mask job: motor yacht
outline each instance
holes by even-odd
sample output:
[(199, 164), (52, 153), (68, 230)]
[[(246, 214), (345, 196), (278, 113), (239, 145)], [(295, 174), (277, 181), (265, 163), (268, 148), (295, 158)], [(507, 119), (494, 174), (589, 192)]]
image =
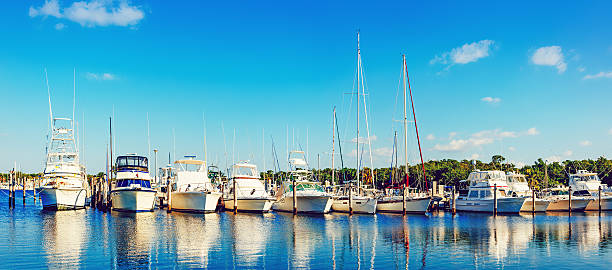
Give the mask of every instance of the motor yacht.
[[(508, 195), (512, 197), (522, 197), (526, 198), (526, 199), (520, 211), (532, 212), (534, 208), (533, 196), (534, 194), (528, 184), (526, 180), (525, 175), (513, 172), (506, 172), (506, 179), (508, 186)], [(539, 198), (535, 197), (535, 212), (545, 212), (549, 205), (551, 201), (544, 199)]]
[[(572, 195), (589, 197), (592, 199), (586, 207), (585, 210), (599, 210), (599, 201), (601, 197), (601, 210), (604, 211), (612, 210), (612, 189), (605, 184), (602, 184), (597, 174), (586, 170), (578, 170), (576, 174), (570, 174), (569, 185), (572, 189), (573, 193)], [(601, 192), (601, 195), (598, 193)]]
[(151, 186), (151, 177), (148, 168), (148, 158), (132, 154), (122, 156), (118, 156), (116, 160), (115, 171), (116, 182), (113, 189), (111, 190), (112, 210), (116, 211), (133, 212), (140, 212), (153, 211), (155, 206), (155, 199), (157, 191)]
[(271, 208), (274, 198), (270, 196), (260, 178), (256, 165), (245, 162), (232, 165), (232, 177), (228, 184), (227, 190), (228, 192), (224, 194), (225, 210), (234, 210), (234, 201), (237, 200), (238, 211), (251, 212), (268, 212)]
[(497, 201), (497, 213), (519, 213), (526, 199), (523, 197), (514, 197), (508, 196), (509, 187), (506, 181), (506, 176), (504, 172), (500, 171), (475, 171), (470, 173), (469, 177), (463, 182), (469, 184), (467, 195), (461, 194), (456, 201), (456, 211), (484, 212), (494, 212), (495, 200)]
[(173, 170), (174, 176), (171, 186), (171, 192), (169, 201), (171, 206), (171, 210), (191, 212), (202, 212), (206, 213), (215, 211), (222, 194), (217, 187), (213, 185), (209, 177), (206, 162), (200, 160), (196, 160), (194, 156), (185, 156), (185, 159), (175, 161)]

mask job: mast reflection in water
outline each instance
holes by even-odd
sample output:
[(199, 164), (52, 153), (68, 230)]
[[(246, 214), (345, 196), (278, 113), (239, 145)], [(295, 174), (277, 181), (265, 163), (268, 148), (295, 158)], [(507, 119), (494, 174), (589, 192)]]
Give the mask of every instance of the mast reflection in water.
[(133, 214), (99, 212), (91, 209), (74, 211), (44, 212), (34, 205), (20, 206), (10, 211), (6, 205), (0, 205), (0, 256), (3, 268), (211, 268), (219, 269), (246, 268), (374, 269), (379, 268), (401, 269), (412, 268), (520, 268), (583, 268), (588, 267), (607, 268), (612, 261), (612, 218), (611, 213), (574, 213), (570, 216), (563, 213), (527, 215), (497, 216), (459, 213), (455, 216), (446, 213), (406, 216), (391, 214), (363, 215), (332, 214), (324, 215), (296, 215), (280, 213), (259, 214), (237, 213), (187, 214), (161, 211)]

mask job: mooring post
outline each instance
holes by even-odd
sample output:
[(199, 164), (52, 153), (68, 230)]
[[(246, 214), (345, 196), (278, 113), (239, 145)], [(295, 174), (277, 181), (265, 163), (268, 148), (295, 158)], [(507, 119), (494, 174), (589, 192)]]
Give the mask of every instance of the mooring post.
[(497, 186), (498, 185), (494, 184), (494, 206), (493, 213), (495, 217), (497, 214)]
[(452, 214), (455, 215), (456, 213), (456, 204), (455, 206), (456, 198), (456, 188), (457, 187), (453, 186), (452, 191), (452, 196), (451, 194), (452, 202)]
[(598, 211), (600, 215), (602, 210), (601, 203), (601, 197), (602, 189), (601, 184), (598, 188)]
[(235, 179), (234, 177), (233, 182), (233, 206), (234, 214), (237, 214), (238, 210), (237, 190), (237, 188), (236, 177)]
[(23, 203), (24, 206), (26, 203), (26, 178), (24, 177), (22, 177), (22, 182), (21, 180), (22, 186)]
[(404, 185), (402, 192), (402, 215), (405, 215), (406, 213), (406, 186)]
[(569, 194), (568, 207), (568, 211), (571, 215), (571, 210), (572, 206), (571, 208), (572, 196), (572, 188), (570, 185), (569, 190)]
[(352, 203), (353, 205), (352, 190), (352, 182), (349, 182), (348, 189), (349, 187), (348, 197), (349, 195), (349, 215), (351, 215), (353, 214), (353, 210)]
[(532, 188), (532, 214), (535, 214), (535, 189)]
[(294, 176), (290, 176), (292, 179), (292, 188), (293, 192), (292, 195), (293, 213), (295, 216), (297, 213), (297, 195), (296, 197), (297, 190), (295, 178)]
[(12, 208), (12, 171), (9, 175), (8, 183), (9, 189), (8, 188), (9, 196), (9, 209)]
[(170, 176), (168, 176), (167, 181), (167, 212), (171, 212), (172, 211), (171, 202), (172, 202), (171, 197), (171, 191), (172, 185), (170, 180)]

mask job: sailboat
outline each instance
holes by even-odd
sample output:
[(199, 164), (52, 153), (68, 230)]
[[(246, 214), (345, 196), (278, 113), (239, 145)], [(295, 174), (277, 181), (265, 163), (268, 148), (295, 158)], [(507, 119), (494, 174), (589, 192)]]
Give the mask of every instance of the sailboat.
[(414, 213), (426, 213), (428, 209), (432, 199), (428, 194), (420, 192), (406, 194), (409, 187), (408, 156), (408, 146), (407, 109), (407, 90), (409, 90), (410, 98), (414, 121), (422, 168), (423, 180), (426, 182), (425, 168), (421, 149), (415, 112), (409, 80), (405, 56), (403, 56), (403, 61), (402, 74), (404, 89), (404, 117), (403, 121), (404, 127), (405, 165), (405, 181), (401, 196), (396, 194), (389, 196), (383, 196), (378, 199), (377, 211), (382, 212), (388, 212), (403, 213), (407, 212)]
[[(377, 200), (373, 197), (366, 196), (366, 194), (361, 186), (361, 164), (359, 156), (360, 150), (359, 143), (360, 145), (360, 104), (361, 96), (365, 94), (365, 88), (360, 47), (359, 31), (357, 34), (357, 90), (356, 122), (357, 120), (356, 129), (356, 169), (356, 181), (349, 181), (344, 183), (344, 185), (337, 188), (334, 195), (334, 199), (332, 205), (332, 210), (338, 212), (360, 213), (367, 214), (375, 214), (376, 210)], [(365, 111), (366, 119), (366, 125), (367, 123), (367, 111)], [(364, 109), (366, 103), (364, 95)], [(334, 124), (335, 122), (335, 109), (334, 111)], [(368, 137), (368, 143), (370, 143), (369, 136)], [(368, 136), (369, 134), (369, 126), (368, 128)], [(355, 182), (356, 186), (353, 185)]]
[[(74, 134), (74, 120), (69, 118), (54, 117), (51, 104), (50, 90), (45, 69), (45, 74), (49, 99), (49, 106), (50, 128), (51, 136), (48, 142), (46, 161), (42, 179), (42, 185), (35, 190), (39, 194), (44, 209), (57, 210), (82, 209), (85, 205), (87, 194), (87, 187), (85, 167), (80, 164), (79, 153)], [(74, 117), (74, 101), (73, 103), (73, 119)]]

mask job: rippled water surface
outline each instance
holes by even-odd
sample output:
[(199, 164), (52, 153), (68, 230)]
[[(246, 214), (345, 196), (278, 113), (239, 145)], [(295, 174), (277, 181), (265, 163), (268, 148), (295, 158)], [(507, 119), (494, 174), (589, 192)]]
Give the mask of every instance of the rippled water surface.
[(281, 213), (258, 214), (226, 213), (200, 214), (168, 213), (164, 210), (139, 214), (105, 213), (91, 209), (73, 211), (45, 212), (28, 197), (24, 207), (19, 192), (16, 209), (9, 210), (6, 196), (0, 196), (0, 268), (238, 268), (247, 268), (380, 269), (435, 268), (507, 268), (608, 269), (612, 263), (612, 213), (605, 213), (600, 216), (596, 213), (562, 214), (530, 214), (493, 217), (487, 214), (462, 214), (435, 213), (424, 216), (380, 214), (374, 216), (362, 215), (331, 214), (319, 216), (297, 216)]

